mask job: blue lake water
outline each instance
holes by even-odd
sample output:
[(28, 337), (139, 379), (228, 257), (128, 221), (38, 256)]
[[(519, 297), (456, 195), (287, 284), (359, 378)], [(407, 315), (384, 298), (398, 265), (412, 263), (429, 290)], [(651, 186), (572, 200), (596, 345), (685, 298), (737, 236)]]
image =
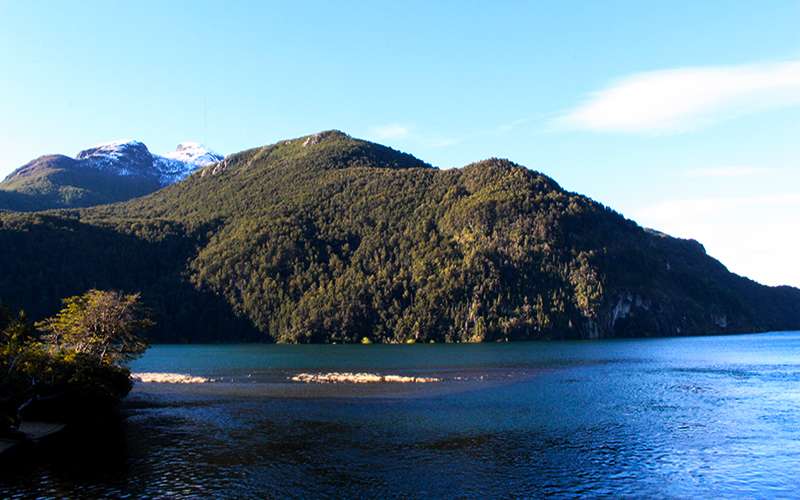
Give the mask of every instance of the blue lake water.
[[(208, 384), (138, 384), (124, 405), (125, 422), (115, 435), (83, 443), (85, 454), (65, 453), (0, 480), (0, 496), (44, 496), (299, 497), (536, 497), (540, 496), (727, 497), (796, 497), (800, 491), (800, 332), (751, 335), (638, 340), (461, 345), (359, 346), (224, 345), (156, 346), (132, 366), (134, 372), (171, 372), (215, 378)], [(442, 381), (428, 384), (304, 384), (288, 380), (296, 374), (341, 371), (433, 377)]]

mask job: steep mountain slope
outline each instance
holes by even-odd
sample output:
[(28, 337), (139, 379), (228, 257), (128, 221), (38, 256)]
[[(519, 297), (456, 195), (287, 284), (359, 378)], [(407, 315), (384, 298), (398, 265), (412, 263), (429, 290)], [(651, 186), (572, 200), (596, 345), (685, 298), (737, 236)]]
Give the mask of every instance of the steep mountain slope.
[(724, 333), (800, 328), (800, 289), (765, 287), (733, 274), (706, 253), (699, 243), (648, 231), (588, 198), (562, 190), (552, 179), (504, 160), (490, 159), (458, 169), (438, 170), (411, 156), (332, 131), (234, 154), (177, 184), (127, 203), (52, 214), (0, 214), (0, 260), (8, 271), (0, 274), (0, 297), (38, 317), (56, 309), (58, 298), (96, 286), (141, 290), (158, 316), (157, 340), (227, 340), (240, 338), (300, 342), (349, 342), (368, 337), (375, 341), (489, 341), (506, 339), (573, 338)]
[(198, 168), (222, 160), (222, 156), (209, 151), (194, 143), (185, 143), (178, 146), (177, 150), (164, 156), (153, 155), (142, 142), (135, 141), (120, 141), (93, 147), (80, 152), (75, 159), (62, 155), (49, 155), (38, 158), (12, 172), (0, 185), (0, 210), (30, 211), (57, 208), (85, 207), (126, 200), (151, 193), (164, 186), (182, 180)]

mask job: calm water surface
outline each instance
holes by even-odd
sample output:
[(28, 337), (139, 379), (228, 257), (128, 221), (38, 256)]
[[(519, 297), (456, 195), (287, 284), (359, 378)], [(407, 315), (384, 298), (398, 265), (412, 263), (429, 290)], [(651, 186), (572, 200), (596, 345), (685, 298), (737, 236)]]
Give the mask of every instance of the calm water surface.
[[(156, 346), (132, 366), (135, 372), (175, 372), (216, 378), (217, 382), (200, 385), (138, 384), (124, 405), (126, 419), (119, 429), (98, 433), (97, 440), (74, 435), (44, 462), (1, 473), (0, 496), (171, 497), (517, 497), (593, 495), (647, 497), (796, 497), (800, 491), (800, 332), (753, 335), (672, 339), (470, 345), (332, 346), (238, 345), (228, 346)], [(442, 382), (432, 384), (306, 385), (287, 380), (299, 372), (357, 371), (439, 377)]]

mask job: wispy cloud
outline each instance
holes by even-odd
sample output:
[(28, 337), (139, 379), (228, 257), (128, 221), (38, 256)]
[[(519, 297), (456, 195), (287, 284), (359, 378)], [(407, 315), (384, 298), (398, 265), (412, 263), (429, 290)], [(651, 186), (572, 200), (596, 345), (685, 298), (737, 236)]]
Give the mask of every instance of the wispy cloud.
[(607, 132), (646, 133), (671, 133), (685, 131), (713, 121), (740, 114), (778, 107), (800, 105), (800, 59), (781, 63), (679, 68), (634, 74), (624, 78), (593, 94), (582, 104), (556, 119), (555, 125), (568, 128)]
[(378, 139), (397, 139), (407, 137), (411, 131), (410, 127), (400, 124), (392, 123), (373, 127), (370, 130), (370, 134)]
[(644, 218), (650, 220), (672, 221), (684, 218), (690, 220), (700, 215), (723, 213), (736, 209), (749, 207), (770, 208), (800, 208), (800, 193), (751, 196), (701, 198), (695, 199), (684, 199), (665, 201), (650, 205), (639, 211), (639, 215)]
[(541, 115), (536, 117), (529, 117), (517, 119), (497, 125), (492, 128), (488, 128), (477, 130), (458, 136), (440, 136), (430, 139), (426, 144), (431, 147), (438, 148), (444, 148), (449, 147), (480, 138), (493, 137), (500, 137), (519, 130), (537, 119), (541, 119)]
[(439, 138), (433, 139), (427, 142), (427, 146), (435, 148), (445, 148), (457, 145), (463, 142), (464, 140), (463, 138), (447, 137)]
[(522, 118), (506, 123), (502, 124), (497, 127), (494, 132), (499, 135), (503, 134), (508, 133), (532, 121), (532, 118)]
[(684, 176), (690, 178), (729, 178), (755, 176), (770, 174), (775, 172), (779, 169), (767, 167), (756, 167), (744, 165), (731, 165), (723, 166), (687, 169), (683, 173)]

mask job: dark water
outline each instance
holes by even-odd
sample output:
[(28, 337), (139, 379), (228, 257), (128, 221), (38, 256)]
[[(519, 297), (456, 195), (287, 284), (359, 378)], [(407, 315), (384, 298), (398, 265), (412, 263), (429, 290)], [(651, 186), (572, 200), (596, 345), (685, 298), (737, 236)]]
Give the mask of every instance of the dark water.
[[(650, 497), (795, 497), (800, 495), (800, 333), (647, 340), (461, 345), (366, 346), (157, 346), (133, 366), (135, 372), (173, 372), (222, 378), (214, 383), (199, 385), (139, 384), (124, 406), (127, 419), (118, 430), (97, 432), (98, 440), (71, 435), (43, 461), (2, 472), (0, 496), (179, 497), (520, 497), (584, 495)], [(358, 371), (438, 377), (444, 380), (436, 384), (310, 385), (289, 382), (286, 378), (303, 371)]]

